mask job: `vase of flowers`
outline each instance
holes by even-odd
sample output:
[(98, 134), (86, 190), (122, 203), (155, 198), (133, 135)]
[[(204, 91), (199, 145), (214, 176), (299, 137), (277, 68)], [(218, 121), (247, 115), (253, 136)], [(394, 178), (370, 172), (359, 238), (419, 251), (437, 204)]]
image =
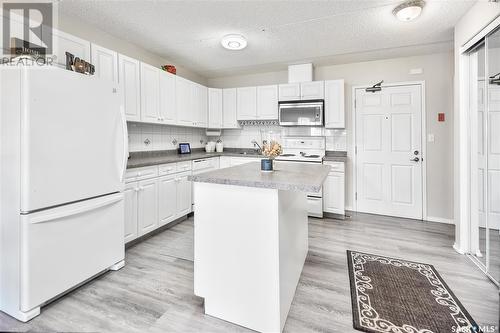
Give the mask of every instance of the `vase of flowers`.
[(261, 160), (261, 171), (270, 172), (274, 170), (273, 164), (274, 160), (275, 157), (280, 155), (282, 152), (282, 148), (280, 144), (276, 141), (274, 140), (269, 141), (265, 140), (264, 139), (262, 149), (262, 153), (266, 158)]

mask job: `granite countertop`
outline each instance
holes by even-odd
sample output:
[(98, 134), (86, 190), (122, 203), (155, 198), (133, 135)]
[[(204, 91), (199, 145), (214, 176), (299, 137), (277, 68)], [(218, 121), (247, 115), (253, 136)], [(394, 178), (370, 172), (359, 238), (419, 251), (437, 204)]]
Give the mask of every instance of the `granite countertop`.
[(290, 190), (316, 193), (320, 191), (325, 180), (330, 170), (330, 166), (318, 164), (291, 164), (277, 165), (274, 172), (267, 173), (260, 170), (260, 163), (254, 162), (236, 166), (207, 172), (196, 175), (189, 176), (189, 180), (197, 182), (253, 187), (260, 188), (284, 190)]
[[(221, 153), (214, 152), (209, 154), (202, 149), (196, 148), (198, 149), (193, 149), (192, 154), (179, 155), (176, 150), (171, 150), (151, 152), (134, 152), (130, 153), (130, 157), (127, 164), (127, 169), (165, 164), (198, 159), (223, 156), (246, 157), (262, 158), (262, 155), (257, 154), (253, 149), (247, 149), (227, 148)], [(323, 161), (330, 161), (347, 162), (347, 151), (327, 151)]]
[(345, 151), (326, 151), (326, 154), (324, 158), (322, 159), (325, 161), (331, 161), (342, 162), (346, 163), (347, 161), (347, 152)]
[(198, 159), (214, 157), (225, 156), (250, 157), (255, 157), (259, 158), (262, 156), (255, 153), (254, 151), (246, 149), (229, 149), (221, 153), (214, 152), (212, 153), (208, 153), (201, 149), (193, 149), (192, 153), (183, 155), (179, 154), (175, 150), (152, 152), (134, 152), (130, 153), (130, 157), (127, 164), (127, 169), (149, 166), (193, 160)]

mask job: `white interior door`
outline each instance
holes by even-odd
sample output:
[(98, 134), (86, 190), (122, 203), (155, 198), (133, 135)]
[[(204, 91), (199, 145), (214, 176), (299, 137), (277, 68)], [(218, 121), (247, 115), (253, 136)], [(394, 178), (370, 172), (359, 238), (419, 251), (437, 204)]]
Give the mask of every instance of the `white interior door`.
[(423, 198), (422, 189), (422, 123), (422, 85), (406, 85), (400, 86), (384, 87), (381, 91), (373, 93), (360, 89), (356, 89), (356, 139), (357, 151), (356, 164), (357, 210), (363, 212), (418, 219), (423, 218), (422, 205)]
[(488, 149), (488, 160), (487, 164), (488, 176), (487, 182), (489, 183), (487, 196), (488, 200), (488, 211), (489, 209), (488, 225), (489, 229), (500, 229), (500, 86), (490, 84), (488, 88), (488, 94), (489, 98), (488, 103), (488, 139), (489, 141), (487, 145)]

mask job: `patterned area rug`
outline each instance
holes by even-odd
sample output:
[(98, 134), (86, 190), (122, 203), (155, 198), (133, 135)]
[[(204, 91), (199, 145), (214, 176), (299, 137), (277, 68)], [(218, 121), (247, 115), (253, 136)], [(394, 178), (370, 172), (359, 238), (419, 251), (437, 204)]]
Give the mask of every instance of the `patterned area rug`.
[(353, 316), (353, 325), (355, 329), (366, 332), (417, 333), (441, 333), (464, 332), (471, 333), (480, 332), (480, 329), (432, 265), (352, 251), (347, 251)]

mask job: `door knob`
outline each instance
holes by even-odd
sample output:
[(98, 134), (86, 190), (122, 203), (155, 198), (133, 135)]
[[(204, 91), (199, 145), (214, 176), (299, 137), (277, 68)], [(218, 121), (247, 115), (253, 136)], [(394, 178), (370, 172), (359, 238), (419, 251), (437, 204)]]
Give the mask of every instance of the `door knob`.
[(410, 161), (417, 162), (418, 162), (421, 160), (417, 157), (410, 159)]
[(418, 155), (419, 153), (418, 149), (417, 151), (416, 149), (414, 152), (414, 155)]

